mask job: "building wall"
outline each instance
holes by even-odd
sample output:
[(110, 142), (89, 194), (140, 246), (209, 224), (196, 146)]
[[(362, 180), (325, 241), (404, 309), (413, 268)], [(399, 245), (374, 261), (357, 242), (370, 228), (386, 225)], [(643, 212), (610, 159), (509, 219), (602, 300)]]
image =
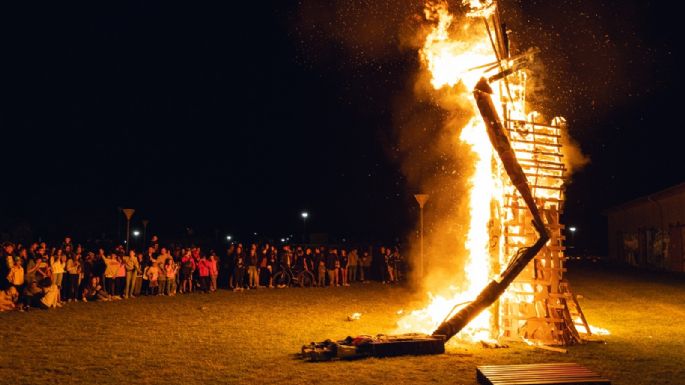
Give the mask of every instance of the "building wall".
[(611, 210), (608, 214), (609, 255), (612, 259), (638, 266), (660, 269), (681, 271), (685, 269), (683, 242), (685, 226), (685, 191), (664, 196), (655, 196), (650, 199), (646, 199)]

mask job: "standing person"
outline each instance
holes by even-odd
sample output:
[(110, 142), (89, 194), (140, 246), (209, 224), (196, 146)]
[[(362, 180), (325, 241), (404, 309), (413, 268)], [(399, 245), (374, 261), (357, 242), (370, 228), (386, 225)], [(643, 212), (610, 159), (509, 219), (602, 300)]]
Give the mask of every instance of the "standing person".
[(188, 249), (182, 259), (181, 266), (182, 280), (181, 293), (192, 292), (193, 290), (193, 279), (192, 281), (193, 273), (196, 268), (195, 262), (190, 251)]
[(159, 295), (159, 281), (158, 279), (160, 274), (160, 270), (158, 266), (157, 262), (153, 262), (151, 266), (147, 270), (146, 274), (149, 283), (148, 288), (148, 295)]
[(205, 293), (208, 293), (209, 289), (210, 264), (205, 255), (201, 253), (198, 263), (199, 276), (200, 286), (200, 290)]
[(114, 299), (115, 293), (115, 282), (116, 278), (119, 268), (119, 262), (115, 253), (111, 253), (110, 257), (101, 256), (106, 265), (105, 273), (105, 290), (109, 293), (110, 299)]
[(166, 286), (165, 290), (168, 296), (174, 296), (176, 289), (176, 276), (178, 269), (177, 265), (171, 257), (165, 260), (164, 272), (163, 272), (166, 277)]
[(402, 257), (399, 250), (399, 246), (396, 246), (393, 251), (392, 256), (393, 267), (394, 273), (394, 281), (399, 283), (402, 278), (404, 271), (404, 265)]
[(16, 293), (22, 293), (25, 281), (25, 272), (23, 266), (23, 261), (21, 257), (17, 256), (18, 257), (14, 257), (14, 261), (12, 265), (6, 278), (7, 278), (10, 287), (14, 287), (16, 289)]
[(270, 258), (270, 247), (269, 243), (265, 243), (259, 252), (259, 286), (270, 286), (270, 274), (272, 270), (269, 262)]
[(217, 288), (217, 284), (219, 273), (219, 263), (218, 258), (215, 252), (211, 251), (209, 259), (209, 265), (210, 287), (210, 292), (216, 292)]
[(138, 296), (143, 292), (143, 283), (147, 281), (144, 277), (144, 269), (142, 265), (144, 257), (142, 253), (138, 253), (136, 257), (137, 261), (137, 265), (135, 277), (135, 282), (133, 292), (131, 297)]
[(81, 253), (77, 253), (67, 260), (66, 268), (68, 279), (68, 293), (67, 297), (69, 302), (78, 301), (79, 296), (80, 276), (82, 271), (81, 262)]
[(385, 247), (381, 246), (379, 250), (379, 257), (377, 260), (378, 265), (378, 269), (382, 283), (385, 284), (388, 278), (387, 279), (388, 274), (387, 267), (387, 261), (385, 255)]
[(3, 244), (2, 257), (2, 261), (0, 261), (0, 290), (5, 290), (11, 286), (11, 285), (7, 279), (7, 275), (8, 275), (14, 263), (14, 244), (7, 242)]
[(350, 251), (348, 257), (348, 283), (355, 282), (357, 278), (358, 260), (358, 252), (356, 248), (355, 248)]
[(385, 248), (384, 263), (385, 261), (385, 268), (387, 272), (387, 282), (390, 283), (394, 283), (395, 279), (394, 260), (393, 262), (392, 250), (389, 248)]
[(125, 269), (125, 279), (124, 294), (124, 298), (135, 298), (134, 291), (137, 278), (137, 274), (140, 269), (139, 261), (135, 251), (130, 249), (129, 255), (125, 256), (123, 260)]
[[(320, 265), (323, 259), (321, 253), (319, 249), (315, 247), (313, 251), (312, 261), (313, 265), (313, 270), (312, 272), (315, 276), (315, 285), (320, 287), (319, 283), (321, 279), (320, 274)], [(324, 264), (324, 276), (325, 274), (325, 262)], [(325, 282), (325, 277), (324, 280)]]
[(366, 283), (369, 275), (369, 268), (371, 265), (371, 256), (368, 251), (364, 251), (360, 260), (361, 264), (359, 271), (359, 278), (360, 278), (362, 282)]
[(231, 243), (228, 248), (226, 258), (222, 258), (222, 267), (221, 271), (226, 275), (225, 280), (228, 285), (228, 289), (232, 289), (235, 287), (234, 278), (235, 254), (235, 244)]
[[(65, 271), (66, 261), (66, 257), (61, 249), (57, 249), (56, 255), (50, 257), (50, 267), (52, 271), (53, 277), (53, 283), (57, 288), (57, 292), (61, 293), (63, 282), (63, 278)], [(57, 297), (57, 302), (61, 302), (61, 297), (59, 294)]]
[(278, 267), (278, 251), (275, 245), (270, 245), (268, 265), (267, 268), (269, 272), (269, 283), (268, 281), (269, 288), (274, 289), (273, 279), (275, 274)]
[(256, 289), (259, 283), (258, 258), (257, 252), (257, 248), (255, 244), (252, 244), (250, 249), (248, 258), (247, 262), (248, 264), (248, 289)]
[(320, 287), (325, 287), (326, 281), (326, 260), (323, 258), (319, 256), (317, 264), (318, 264), (317, 271), (317, 286)]
[(167, 287), (167, 276), (164, 270), (166, 265), (166, 261), (171, 258), (170, 254), (166, 248), (162, 247), (160, 253), (156, 259), (157, 265), (161, 273), (158, 276), (158, 295), (166, 295), (165, 291)]
[(121, 297), (125, 296), (124, 295), (126, 276), (126, 269), (125, 264), (123, 258), (124, 251), (120, 251), (117, 255), (117, 260), (119, 264), (115, 281), (116, 291), (116, 295)]
[(339, 286), (338, 281), (338, 270), (340, 265), (339, 262), (336, 249), (331, 249), (328, 254), (326, 260), (326, 267), (328, 275), (329, 281), (329, 287)]
[(244, 254), (242, 250), (242, 245), (237, 245), (235, 254), (234, 277), (234, 282), (235, 286), (233, 291), (244, 291), (244, 282), (245, 262), (245, 258)]
[(340, 270), (339, 268), (340, 273), (339, 282), (341, 282), (341, 286), (349, 286), (349, 283), (347, 282), (348, 276), (347, 278), (348, 259), (347, 250), (343, 249), (340, 250), (340, 255), (339, 259), (340, 263)]

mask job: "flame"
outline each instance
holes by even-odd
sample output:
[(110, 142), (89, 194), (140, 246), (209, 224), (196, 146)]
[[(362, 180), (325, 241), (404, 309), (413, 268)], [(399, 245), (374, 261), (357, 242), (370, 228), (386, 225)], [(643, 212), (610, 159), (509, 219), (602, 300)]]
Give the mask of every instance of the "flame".
[[(469, 92), (483, 75), (482, 65), (498, 61), (497, 60), (484, 29), (478, 31), (469, 23), (465, 23), (460, 32), (467, 37), (463, 40), (450, 39), (450, 30), (455, 17), (449, 13), (446, 2), (434, 3), (426, 6), (426, 18), (436, 23), (434, 28), (428, 35), (420, 55), (423, 62), (431, 75), (431, 83), (436, 90), (445, 87), (464, 86), (454, 88), (454, 92), (463, 92), (466, 99), (472, 102), (472, 116), (468, 124), (461, 131), (460, 140), (470, 146), (474, 156), (474, 166), (470, 181), (469, 205), (470, 221), (465, 246), (469, 253), (465, 266), (466, 283), (464, 288), (449, 287), (446, 291), (450, 294), (445, 296), (429, 294), (430, 304), (423, 309), (412, 311), (398, 321), (399, 331), (430, 333), (447, 317), (463, 305), (474, 299), (487, 284), (491, 278), (488, 224), (490, 220), (491, 200), (495, 198), (497, 185), (492, 170), (492, 161), (493, 150), (482, 119), (474, 113), (478, 109)], [(459, 338), (475, 341), (490, 339), (490, 325), (491, 313), (485, 310), (459, 334)], [(481, 3), (475, 0), (471, 3)]]

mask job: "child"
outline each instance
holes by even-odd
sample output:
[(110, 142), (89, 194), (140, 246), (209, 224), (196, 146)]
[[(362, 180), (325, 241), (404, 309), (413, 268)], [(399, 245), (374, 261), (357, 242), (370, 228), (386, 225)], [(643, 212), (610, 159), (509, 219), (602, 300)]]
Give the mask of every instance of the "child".
[(147, 275), (149, 283), (148, 288), (148, 295), (154, 295), (159, 294), (158, 281), (160, 270), (158, 266), (157, 262), (153, 262), (152, 266), (148, 268)]
[(0, 291), (0, 312), (7, 311), (15, 309), (19, 294), (17, 290), (14, 286), (10, 286), (7, 290)]
[(178, 270), (178, 266), (174, 263), (173, 259), (170, 258), (165, 261), (164, 273), (166, 277), (166, 286), (165, 290), (167, 295), (171, 296), (175, 295), (175, 289), (176, 275)]
[(214, 293), (217, 289), (217, 280), (219, 272), (218, 262), (216, 254), (212, 252), (209, 259), (209, 264), (210, 286), (210, 291)]
[(8, 283), (15, 288), (17, 293), (21, 292), (24, 284), (25, 279), (25, 275), (24, 270), (22, 265), (22, 261), (20, 257), (15, 257), (14, 262), (11, 268), (7, 277)]
[(104, 290), (100, 284), (99, 276), (92, 276), (89, 283), (83, 290), (82, 295), (82, 301), (85, 302), (97, 300), (104, 301), (110, 301), (108, 293)]
[(320, 287), (325, 287), (326, 277), (326, 266), (324, 258), (319, 260), (318, 271), (318, 279), (317, 286)]
[(199, 273), (200, 285), (200, 289), (205, 293), (207, 293), (209, 289), (210, 264), (205, 255), (201, 255), (198, 265)]

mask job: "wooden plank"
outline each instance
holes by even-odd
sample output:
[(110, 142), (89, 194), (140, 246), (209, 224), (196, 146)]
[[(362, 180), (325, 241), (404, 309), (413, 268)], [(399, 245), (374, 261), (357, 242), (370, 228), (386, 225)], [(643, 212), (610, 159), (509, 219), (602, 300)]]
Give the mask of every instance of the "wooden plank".
[(581, 385), (589, 385), (593, 384), (602, 385), (610, 385), (610, 381), (584, 367), (574, 363), (549, 363), (547, 364), (511, 365), (489, 366), (481, 366), (477, 367), (476, 376), (477, 380), (480, 384), (495, 385), (551, 385), (555, 384), (564, 385), (576, 384)]
[(530, 130), (529, 130), (508, 129), (509, 132), (515, 133), (519, 135), (520, 136), (527, 136), (531, 135), (536, 136), (540, 136), (556, 138), (561, 138), (561, 136), (556, 134), (543, 133)]
[(546, 156), (557, 157), (562, 157), (565, 155), (561, 153), (543, 151), (537, 150), (518, 149), (514, 149), (515, 152), (520, 152), (529, 153)]

